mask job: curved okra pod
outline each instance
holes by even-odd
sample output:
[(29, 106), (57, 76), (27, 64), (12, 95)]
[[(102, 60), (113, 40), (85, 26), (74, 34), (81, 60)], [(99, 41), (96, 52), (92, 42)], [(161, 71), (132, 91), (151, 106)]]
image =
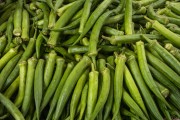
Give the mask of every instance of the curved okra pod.
[(171, 54), (163, 47), (155, 40), (148, 39), (146, 36), (141, 36), (146, 40), (148, 41), (146, 42), (149, 42), (151, 47), (158, 52), (158, 53), (167, 64), (180, 75), (180, 62)]
[[(54, 27), (54, 29), (60, 28), (65, 26), (68, 22), (79, 9), (83, 4), (84, 2), (84, 0), (79, 0), (81, 1), (78, 1), (66, 10), (62, 16), (58, 19)], [(47, 42), (50, 46), (56, 46), (57, 43), (59, 39), (59, 35), (63, 32), (59, 32), (51, 31), (50, 34), (50, 36)]]
[(10, 60), (2, 70), (0, 76), (0, 90), (1, 92), (7, 79), (11, 72), (14, 68), (18, 62), (23, 53), (22, 51), (20, 52)]
[(112, 119), (114, 120), (117, 116), (119, 112), (119, 109), (121, 105), (121, 101), (123, 89), (123, 79), (124, 75), (123, 75), (125, 67), (126, 57), (124, 54), (119, 54), (121, 55), (116, 55), (115, 61), (116, 65), (115, 69), (114, 82), (113, 81), (114, 85), (113, 84), (114, 88), (114, 101), (113, 108), (114, 106), (113, 110), (114, 108), (113, 113), (113, 117)]
[(108, 17), (113, 13), (113, 11), (110, 11), (106, 12), (99, 17), (94, 26), (92, 29), (92, 30), (89, 42), (88, 56), (92, 57), (96, 57), (98, 53), (97, 48), (98, 41), (100, 33), (100, 29), (102, 28), (103, 24)]
[(4, 69), (3, 68), (11, 58), (15, 56), (18, 52), (18, 48), (17, 47), (15, 48), (11, 48), (0, 60), (0, 70)]
[(19, 110), (14, 104), (15, 103), (13, 103), (6, 97), (1, 93), (0, 94), (0, 102), (5, 106), (8, 111), (9, 112), (10, 112), (13, 117), (17, 120), (25, 120), (25, 119), (22, 114)]
[(136, 63), (136, 59), (134, 55), (130, 55), (127, 61), (128, 64), (131, 72), (133, 76), (135, 81), (136, 81), (137, 85), (141, 92), (146, 105), (152, 115), (155, 116), (156, 119), (163, 119), (155, 103), (155, 101), (154, 101), (148, 88), (144, 81), (142, 76), (137, 62)]
[(3, 94), (5, 94), (3, 95), (9, 99), (11, 98), (14, 93), (18, 90), (20, 79), (19, 75), (13, 82), (5, 91)]
[[(32, 53), (33, 54), (35, 46), (35, 39), (34, 38), (30, 38), (30, 40), (26, 49), (22, 56), (21, 55), (20, 61), (27, 60), (30, 56), (31, 58)], [(18, 75), (19, 71), (18, 66), (17, 64), (16, 66), (8, 77), (6, 82), (3, 87), (4, 87), (4, 89), (9, 86)]]
[(37, 63), (37, 65), (35, 69), (34, 82), (34, 96), (35, 106), (37, 118), (39, 120), (40, 118), (40, 108), (43, 96), (43, 85), (44, 75), (43, 77), (44, 72), (44, 68), (45, 60), (41, 59), (39, 59)]
[(146, 51), (147, 60), (148, 60), (150, 64), (163, 74), (165, 76), (179, 88), (180, 88), (180, 80), (179, 82), (180, 76), (168, 66), (160, 60), (154, 56), (150, 53)]
[(56, 32), (61, 31), (72, 29), (78, 26), (80, 22), (80, 18), (77, 18), (77, 19), (73, 21), (68, 25), (64, 27), (55, 29), (53, 28), (49, 30), (53, 31), (58, 31)]
[(27, 71), (27, 62), (25, 61), (23, 61), (19, 63), (19, 70), (20, 68), (19, 77), (20, 81), (19, 82), (19, 89), (18, 94), (14, 102), (15, 105), (19, 108), (21, 105), (24, 98), (25, 88), (26, 77)]
[(180, 93), (175, 91), (178, 91), (178, 88), (165, 76), (159, 71), (155, 69), (155, 68), (150, 65), (148, 65), (149, 68), (154, 78), (160, 83), (169, 89), (171, 92), (176, 93), (176, 96), (179, 96), (178, 98), (180, 98), (180, 94)]
[(80, 22), (79, 31), (79, 33), (82, 33), (84, 29), (86, 23), (90, 15), (91, 8), (93, 1), (94, 0), (86, 0), (83, 7), (83, 10)]
[(26, 80), (25, 91), (24, 98), (22, 103), (22, 107), (21, 110), (23, 115), (25, 116), (27, 114), (32, 103), (31, 101), (33, 98), (33, 88), (34, 78), (35, 70), (37, 62), (37, 59), (33, 57), (32, 57), (28, 59), (28, 64), (27, 71)]
[(149, 117), (145, 106), (143, 100), (139, 91), (133, 78), (128, 68), (126, 67), (125, 66), (124, 76), (125, 80), (124, 78), (125, 82), (126, 85), (128, 90), (129, 90), (130, 94), (134, 100), (140, 107), (145, 114), (147, 118)]
[(140, 108), (133, 99), (134, 98), (130, 98), (132, 97), (127, 93), (125, 89), (123, 89), (123, 92), (122, 99), (125, 103), (126, 104), (131, 108), (129, 109), (132, 109), (136, 114), (137, 115), (143, 119), (144, 120), (148, 120), (148, 119), (141, 109)]
[(74, 63), (72, 62), (70, 63), (68, 63), (65, 71), (64, 72), (64, 73), (59, 83), (55, 93), (52, 99), (52, 100), (49, 112), (48, 113), (46, 120), (50, 120), (52, 116), (52, 112), (53, 113), (57, 103), (59, 97), (63, 87), (66, 81), (66, 80), (74, 67)]
[(75, 89), (74, 87), (74, 91), (72, 95), (70, 106), (70, 120), (74, 120), (75, 116), (76, 112), (77, 114), (76, 110), (77, 112), (78, 103), (80, 100), (80, 95), (81, 95), (86, 82), (88, 77), (89, 71), (89, 69), (88, 69), (85, 71), (84, 72), (79, 79), (77, 83)]
[(84, 28), (83, 32), (82, 32), (78, 38), (73, 44), (74, 45), (78, 43), (85, 35), (92, 27), (93, 25), (99, 17), (106, 9), (112, 2), (114, 0), (104, 0), (93, 12), (90, 16), (85, 25)]
[(145, 52), (144, 43), (141, 41), (137, 42), (136, 43), (136, 47), (137, 51), (138, 61), (140, 69), (141, 72), (145, 82), (151, 91), (163, 102), (171, 109), (170, 105), (168, 103), (165, 99), (161, 94), (152, 76), (148, 67), (146, 56)]
[(70, 94), (71, 94), (74, 87), (77, 82), (77, 81), (82, 74), (85, 69), (88, 69), (86, 68), (90, 65), (91, 61), (89, 57), (85, 56), (80, 60), (82, 61), (78, 62), (72, 71), (69, 75), (63, 87), (60, 95), (58, 100), (56, 109), (54, 113), (53, 119), (58, 119), (61, 115), (66, 103), (67, 103), (67, 101), (70, 96)]
[(44, 97), (43, 97), (40, 110), (42, 111), (46, 106), (52, 97), (55, 92), (57, 87), (58, 87), (58, 83), (59, 83), (63, 74), (63, 69), (65, 64), (65, 60), (63, 58), (59, 57), (57, 57), (56, 60), (56, 68), (54, 74), (52, 78), (52, 80), (49, 85), (45, 93), (44, 92)]

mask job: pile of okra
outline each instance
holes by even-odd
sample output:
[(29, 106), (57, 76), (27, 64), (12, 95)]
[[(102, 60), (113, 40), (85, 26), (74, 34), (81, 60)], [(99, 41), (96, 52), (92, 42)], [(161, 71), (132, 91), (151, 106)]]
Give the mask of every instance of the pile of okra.
[(180, 118), (180, 0), (0, 0), (0, 120), (171, 120)]

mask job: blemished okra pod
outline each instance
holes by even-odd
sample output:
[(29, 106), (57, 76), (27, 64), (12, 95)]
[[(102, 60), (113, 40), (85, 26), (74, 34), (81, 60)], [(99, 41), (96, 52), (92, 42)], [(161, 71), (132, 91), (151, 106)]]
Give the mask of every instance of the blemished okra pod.
[(13, 102), (12, 102), (6, 97), (1, 93), (0, 94), (0, 102), (5, 106), (8, 111), (8, 113), (9, 111), (11, 115), (17, 120), (25, 120), (24, 116), (22, 114), (19, 110), (14, 104)]
[(20, 68), (19, 77), (20, 81), (19, 82), (19, 89), (18, 94), (14, 102), (15, 105), (19, 108), (21, 105), (24, 97), (25, 85), (26, 80), (27, 66), (27, 62), (25, 61), (23, 61), (19, 63), (19, 70)]
[(48, 113), (46, 120), (50, 120), (52, 116), (52, 112), (53, 113), (55, 108), (60, 94), (64, 85), (66, 80), (74, 67), (74, 63), (73, 62), (69, 62), (71, 63), (68, 63), (63, 75), (59, 83), (55, 93), (52, 99), (52, 100), (49, 112)]
[(104, 69), (105, 70), (101, 71), (103, 79), (102, 77), (102, 84), (101, 91), (99, 95), (99, 99), (98, 97), (97, 102), (92, 113), (92, 116), (90, 116), (90, 120), (94, 120), (98, 113), (101, 111), (105, 104), (107, 100), (109, 94), (110, 88), (110, 78), (111, 80), (110, 74), (110, 70), (108, 68), (104, 68)]
[(90, 15), (91, 8), (93, 1), (94, 0), (86, 0), (83, 7), (83, 12), (81, 17), (79, 29), (79, 33), (82, 33), (84, 29), (86, 23)]
[(85, 119), (88, 119), (89, 120), (92, 115), (94, 109), (96, 104), (98, 93), (98, 79), (99, 73), (97, 70), (96, 71), (94, 67), (95, 67), (93, 63), (91, 63), (91, 69), (92, 69), (90, 73), (89, 73), (88, 88), (87, 104), (86, 110)]
[(29, 35), (30, 23), (29, 12), (28, 14), (27, 10), (23, 9), (22, 14), (22, 33), (21, 37), (24, 41), (28, 41), (29, 39)]
[(146, 51), (147, 60), (148, 60), (150, 64), (163, 74), (165, 76), (179, 88), (180, 88), (180, 80), (179, 82), (180, 76), (167, 65), (157, 58), (150, 53)]
[(125, 9), (124, 23), (125, 25), (125, 34), (132, 34), (133, 32), (132, 19), (132, 0), (126, 0)]
[(53, 76), (53, 72), (55, 67), (56, 59), (57, 55), (55, 51), (51, 51), (48, 56), (45, 67), (44, 74), (44, 89), (47, 89), (49, 85), (49, 83), (50, 83)]
[(139, 66), (136, 60), (134, 55), (132, 55), (128, 58), (127, 62), (129, 66), (131, 72), (137, 84), (137, 85), (141, 92), (146, 105), (152, 115), (157, 119), (163, 119), (155, 103), (155, 101), (154, 101), (148, 88), (144, 81), (140, 71)]
[(23, 115), (25, 116), (28, 112), (32, 102), (31, 101), (33, 98), (33, 88), (34, 78), (35, 70), (37, 62), (37, 59), (33, 57), (32, 57), (28, 59), (28, 65), (26, 79), (25, 92), (23, 101), (21, 110)]
[(78, 118), (78, 120), (82, 120), (83, 118), (83, 116), (85, 112), (87, 102), (88, 90), (88, 81), (84, 86), (82, 92), (80, 102), (80, 104), (78, 108), (80, 108), (79, 112), (80, 111)]
[(180, 75), (180, 62), (172, 55), (163, 47), (155, 40), (148, 39), (146, 36), (142, 36), (143, 38), (147, 40), (147, 42), (149, 42), (151, 47), (156, 50), (166, 63), (174, 70)]
[(125, 66), (124, 76), (125, 80), (124, 78), (125, 82), (126, 85), (128, 90), (129, 90), (130, 94), (134, 100), (139, 106), (145, 114), (148, 119), (148, 116), (149, 118), (148, 113), (144, 104), (143, 100), (139, 91), (133, 78), (128, 68), (126, 67)]
[(63, 69), (65, 64), (65, 60), (63, 58), (59, 57), (57, 57), (56, 60), (56, 68), (54, 74), (52, 78), (52, 80), (48, 86), (48, 87), (45, 93), (44, 94), (44, 98), (43, 96), (41, 107), (41, 111), (43, 110), (50, 100), (55, 92), (56, 88), (57, 90), (58, 84), (60, 81), (63, 74)]
[(67, 103), (67, 101), (70, 95), (71, 94), (74, 87), (77, 81), (81, 75), (84, 70), (87, 69), (88, 66), (90, 65), (91, 61), (89, 57), (85, 56), (80, 60), (82, 61), (78, 62), (72, 71), (69, 75), (63, 87), (60, 95), (58, 100), (56, 109), (54, 113), (53, 119), (58, 119), (60, 117), (65, 106), (65, 103)]
[[(84, 0), (79, 0), (81, 1), (78, 1), (65, 11), (65, 12), (57, 21), (54, 27), (54, 29), (60, 28), (65, 26), (72, 17), (78, 10), (82, 5), (84, 2)], [(47, 42), (49, 45), (55, 46), (57, 44), (59, 37), (59, 35), (62, 33), (60, 32), (51, 31), (50, 34), (50, 36)]]
[(5, 83), (9, 75), (14, 68), (18, 62), (23, 53), (22, 51), (20, 52), (10, 60), (2, 70), (0, 76), (0, 91), (2, 91), (3, 86)]
[(144, 114), (142, 110), (140, 108), (136, 103), (126, 91), (124, 88), (122, 98), (125, 103), (126, 104), (140, 117), (145, 120), (149, 120), (148, 119)]
[(113, 85), (114, 83), (114, 103), (113, 118), (114, 120), (117, 116), (119, 111), (119, 109), (121, 105), (121, 101), (123, 90), (123, 79), (124, 75), (123, 75), (125, 67), (126, 57), (124, 54), (119, 54), (121, 55), (116, 55), (115, 61), (116, 65), (115, 70), (114, 80)]
[(74, 91), (72, 95), (70, 106), (70, 120), (74, 120), (78, 105), (78, 103), (80, 100), (80, 96), (82, 93), (82, 91), (84, 87), (88, 77), (89, 71), (89, 69), (88, 69), (85, 71), (84, 72), (79, 79), (77, 83), (75, 89), (74, 87)]
[(138, 61), (140, 69), (141, 72), (145, 82), (149, 88), (155, 95), (156, 96), (170, 108), (170, 106), (163, 96), (161, 94), (152, 76), (148, 67), (146, 56), (144, 45), (145, 44), (141, 41), (137, 42), (136, 43), (136, 47), (137, 51)]
[(93, 12), (90, 16), (85, 25), (84, 28), (83, 32), (82, 32), (78, 38), (73, 44), (74, 45), (78, 43), (85, 35), (92, 27), (93, 25), (99, 17), (105, 10), (112, 2), (112, 0), (104, 0)]
[(17, 47), (15, 48), (11, 48), (6, 54), (1, 57), (0, 62), (0, 70), (4, 69), (3, 68), (11, 58), (15, 56), (18, 52), (18, 48)]
[(44, 75), (43, 77), (44, 72), (44, 68), (45, 60), (41, 59), (39, 59), (36, 66), (35, 70), (34, 81), (34, 98), (36, 111), (37, 119), (39, 120), (40, 118), (40, 108), (43, 96), (43, 85)]
[[(30, 40), (27, 47), (20, 60), (20, 61), (27, 60), (30, 56), (31, 58), (32, 53), (33, 54), (35, 46), (35, 39), (34, 38), (30, 38)], [(18, 66), (17, 64), (16, 66), (8, 77), (6, 82), (4, 86), (4, 89), (9, 86), (18, 75), (19, 71)]]

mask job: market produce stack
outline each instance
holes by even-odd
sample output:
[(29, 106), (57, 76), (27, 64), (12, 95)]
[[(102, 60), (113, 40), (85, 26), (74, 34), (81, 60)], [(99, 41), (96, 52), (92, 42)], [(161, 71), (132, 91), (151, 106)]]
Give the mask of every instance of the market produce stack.
[(1, 0), (0, 3), (0, 119), (7, 120), (71, 120), (158, 120), (180, 118), (180, 0), (17, 0)]

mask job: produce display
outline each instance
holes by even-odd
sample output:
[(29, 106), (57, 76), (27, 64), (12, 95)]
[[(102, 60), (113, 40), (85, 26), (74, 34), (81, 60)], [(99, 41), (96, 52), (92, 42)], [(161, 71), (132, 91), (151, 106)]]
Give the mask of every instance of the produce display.
[(0, 0), (0, 120), (174, 120), (180, 119), (180, 0)]

